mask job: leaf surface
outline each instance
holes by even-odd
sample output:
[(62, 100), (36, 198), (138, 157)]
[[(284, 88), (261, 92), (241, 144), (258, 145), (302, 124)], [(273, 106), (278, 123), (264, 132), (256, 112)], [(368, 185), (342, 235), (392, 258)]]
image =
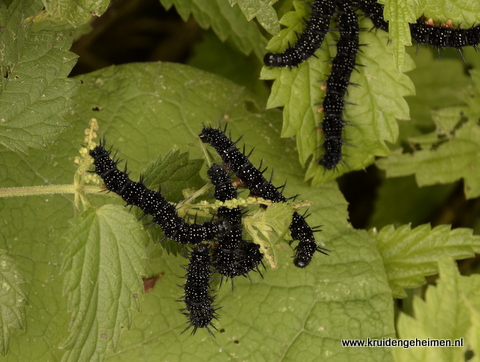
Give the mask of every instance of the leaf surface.
[(63, 356), (63, 360), (70, 361), (102, 359), (108, 345), (114, 349), (117, 347), (121, 329), (130, 327), (132, 309), (138, 309), (138, 297), (143, 288), (141, 277), (146, 275), (144, 264), (146, 236), (134, 216), (118, 205), (106, 205), (99, 209), (90, 208), (72, 222), (72, 226), (65, 237), (69, 242), (66, 248), (62, 270), (65, 274), (64, 285), (64, 293), (68, 299), (68, 308), (72, 313), (72, 321), (69, 335), (61, 347), (67, 349), (67, 353)]
[(6, 354), (9, 346), (10, 336), (12, 329), (23, 329), (25, 326), (25, 318), (24, 307), (27, 302), (27, 296), (24, 287), (21, 285), (26, 282), (23, 276), (22, 276), (14, 259), (9, 256), (6, 251), (0, 249), (0, 326), (2, 333), (2, 338), (0, 338), (0, 351), (2, 355)]
[(5, 4), (0, 4), (0, 18), (5, 26), (0, 29), (0, 68), (3, 75), (0, 79), (0, 105), (2, 112), (0, 119), (0, 143), (11, 150), (25, 152), (30, 148), (44, 148), (69, 126), (64, 116), (75, 106), (71, 98), (78, 86), (76, 80), (66, 78), (76, 62), (76, 55), (68, 51), (71, 47), (73, 35), (68, 32), (58, 32), (46, 30), (36, 32), (32, 32), (32, 24), (24, 22), (27, 17), (32, 15), (42, 7), (36, 0), (16, 0), (7, 8)]
[(472, 234), (472, 230), (463, 228), (451, 229), (449, 225), (441, 225), (432, 229), (430, 225), (426, 224), (412, 229), (407, 224), (396, 229), (391, 225), (384, 227), (379, 231), (371, 230), (369, 234), (376, 239), (385, 264), (385, 268), (393, 294), (395, 298), (402, 298), (407, 297), (404, 289), (417, 287), (424, 284), (426, 276), (438, 273), (437, 261), (443, 256), (448, 255), (456, 259), (464, 259), (473, 257), (480, 249), (480, 237)]

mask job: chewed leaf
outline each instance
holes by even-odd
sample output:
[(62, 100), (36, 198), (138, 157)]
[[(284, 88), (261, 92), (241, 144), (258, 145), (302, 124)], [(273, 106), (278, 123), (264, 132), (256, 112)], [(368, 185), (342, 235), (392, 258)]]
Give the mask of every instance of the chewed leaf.
[(283, 241), (286, 233), (291, 222), (293, 210), (290, 206), (284, 203), (274, 203), (265, 210), (260, 208), (252, 215), (244, 218), (244, 224), (247, 231), (252, 238), (254, 242), (260, 245), (260, 250), (264, 255), (265, 258), (270, 265), (272, 269), (276, 269), (277, 265), (275, 255), (278, 244)]

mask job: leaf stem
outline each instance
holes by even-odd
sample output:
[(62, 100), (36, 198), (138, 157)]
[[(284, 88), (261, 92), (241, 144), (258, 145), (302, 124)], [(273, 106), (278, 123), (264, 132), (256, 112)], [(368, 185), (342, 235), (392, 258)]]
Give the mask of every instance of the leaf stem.
[[(74, 194), (79, 192), (78, 188), (71, 184), (65, 185), (56, 185), (42, 186), (20, 187), (4, 188), (0, 188), (0, 198), (8, 197), (29, 196), (39, 195), (54, 194)], [(99, 186), (83, 186), (82, 189), (84, 193), (99, 193)]]

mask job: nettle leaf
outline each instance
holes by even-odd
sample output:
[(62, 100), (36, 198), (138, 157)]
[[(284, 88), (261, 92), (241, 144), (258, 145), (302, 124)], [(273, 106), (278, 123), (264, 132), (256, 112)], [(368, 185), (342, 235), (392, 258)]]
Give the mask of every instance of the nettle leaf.
[[(465, 182), (465, 193), (468, 198), (478, 197), (480, 193), (480, 171), (477, 165), (480, 152), (480, 146), (478, 142), (480, 138), (480, 127), (477, 122), (479, 112), (477, 103), (480, 96), (480, 72), (471, 72), (477, 84), (470, 96), (463, 98), (474, 108), (460, 107), (448, 108), (434, 113), (434, 122), (438, 127), (431, 133), (418, 138), (411, 138), (410, 142), (421, 149), (416, 152), (402, 154), (400, 150), (387, 159), (378, 160), (377, 166), (386, 171), (388, 177), (396, 177), (414, 174), (419, 186), (450, 183), (463, 178)], [(476, 118), (465, 120), (463, 115), (470, 115)]]
[(280, 27), (276, 11), (272, 5), (278, 0), (229, 0), (231, 6), (238, 5), (244, 14), (247, 20), (250, 21), (256, 17), (261, 26), (268, 32), (273, 35), (277, 35), (280, 31)]
[[(345, 101), (355, 105), (346, 104), (343, 118), (354, 126), (345, 126), (343, 133), (345, 140), (356, 147), (343, 146), (343, 150), (348, 167), (340, 164), (337, 172), (327, 172), (315, 162), (322, 154), (324, 150), (320, 146), (323, 142), (323, 136), (315, 128), (321, 124), (322, 118), (319, 106), (326, 92), (320, 88), (330, 73), (329, 62), (333, 56), (334, 47), (329, 47), (328, 44), (335, 44), (332, 33), (327, 34), (322, 50), (317, 51), (314, 57), (292, 69), (284, 68), (269, 69), (264, 67), (261, 74), (262, 79), (275, 79), (267, 107), (283, 107), (284, 122), (281, 137), (296, 137), (300, 160), (303, 165), (311, 158), (306, 177), (313, 178), (313, 183), (317, 184), (334, 178), (353, 169), (363, 169), (374, 161), (375, 156), (389, 155), (390, 151), (385, 142), (394, 142), (398, 136), (398, 128), (397, 119), (409, 119), (408, 105), (402, 97), (414, 93), (413, 84), (407, 76), (397, 71), (392, 61), (393, 50), (388, 44), (388, 35), (382, 31), (374, 32), (361, 31), (359, 43), (368, 45), (357, 56), (357, 63), (362, 64), (352, 74), (351, 81), (360, 86), (349, 86)], [(288, 13), (280, 21), (290, 27), (282, 30), (279, 37), (273, 38), (267, 49), (277, 52), (284, 50), (295, 38), (295, 32), (303, 29), (303, 17), (308, 16), (307, 6), (296, 1), (297, 11)], [(363, 20), (360, 24), (361, 28), (371, 29), (371, 21)], [(408, 56), (405, 62), (405, 69), (412, 69), (414, 65)]]
[(140, 277), (147, 275), (144, 265), (146, 239), (145, 234), (135, 218), (122, 207), (117, 205), (106, 205), (98, 209), (90, 208), (72, 221), (72, 225), (65, 238), (69, 241), (64, 252), (65, 256), (62, 269), (65, 273), (64, 292), (68, 299), (68, 308), (72, 313), (72, 322), (70, 326), (70, 333), (62, 347), (68, 350), (62, 359), (66, 361), (95, 360), (102, 360), (108, 346), (116, 349), (122, 327), (130, 328), (132, 317), (132, 309), (138, 308), (138, 297), (144, 288)]
[(166, 199), (178, 201), (184, 199), (183, 190), (189, 188), (201, 188), (205, 182), (199, 177), (199, 172), (203, 165), (204, 161), (200, 159), (189, 160), (189, 153), (181, 153), (177, 150), (168, 152), (165, 156), (159, 155), (156, 161), (153, 162), (141, 173), (145, 180), (145, 185), (151, 189), (156, 190), (160, 187)]
[(2, 355), (6, 354), (8, 350), (12, 329), (23, 329), (25, 325), (25, 318), (24, 307), (27, 302), (27, 296), (21, 284), (26, 281), (20, 272), (17, 264), (14, 259), (7, 255), (6, 251), (0, 249), (0, 327), (1, 331), (0, 346), (0, 351)]
[(409, 23), (414, 23), (417, 18), (414, 13), (411, 4), (403, 0), (390, 1), (386, 2), (384, 0), (379, 2), (385, 4), (384, 15), (385, 20), (389, 22), (389, 38), (393, 41), (394, 57), (394, 62), (397, 69), (408, 70), (410, 69), (404, 69), (405, 55), (405, 45), (412, 45), (410, 34)]
[(393, 225), (386, 226), (379, 231), (373, 229), (368, 233), (377, 240), (379, 250), (383, 259), (390, 286), (394, 297), (399, 298), (406, 298), (404, 289), (417, 287), (424, 284), (426, 276), (438, 273), (437, 262), (441, 256), (447, 255), (456, 259), (463, 259), (472, 257), (480, 251), (480, 236), (474, 236), (471, 229), (461, 228), (451, 229), (450, 225), (441, 225), (432, 229), (430, 224), (419, 226), (412, 230), (409, 224), (395, 229)]
[(191, 14), (196, 20), (202, 28), (206, 29), (212, 27), (213, 30), (221, 40), (231, 39), (238, 49), (247, 55), (253, 52), (258, 59), (262, 59), (265, 51), (266, 40), (257, 25), (253, 22), (248, 22), (239, 7), (231, 7), (227, 1), (223, 0), (194, 0), (190, 1), (180, 0), (159, 0), (168, 11), (173, 4), (182, 18), (186, 21)]
[[(441, 258), (438, 263), (440, 277), (437, 282), (437, 286), (431, 286), (426, 290), (425, 301), (414, 295), (413, 306), (415, 319), (401, 312), (398, 320), (397, 329), (400, 338), (417, 339), (448, 339), (452, 340), (464, 338), (464, 346), (470, 345), (470, 335), (467, 331), (477, 327), (472, 325), (471, 321), (475, 314), (469, 306), (476, 310), (480, 309), (480, 275), (472, 275), (467, 277), (459, 275), (458, 269), (454, 261), (449, 258)], [(392, 352), (395, 357), (395, 361), (457, 361), (464, 360), (465, 347), (429, 347), (427, 348), (392, 348)]]
[(111, 0), (43, 0), (44, 9), (32, 19), (36, 22), (46, 20), (50, 21), (53, 24), (69, 24), (73, 26), (77, 26), (85, 24), (94, 16), (99, 17), (105, 12)]
[(45, 30), (37, 32), (31, 30), (32, 24), (23, 22), (27, 17), (33, 15), (41, 9), (41, 3), (34, 0), (15, 0), (8, 8), (0, 2), (0, 18), (5, 19), (4, 26), (0, 31), (0, 68), (2, 72), (0, 79), (0, 106), (2, 110), (1, 120), (0, 143), (12, 150), (27, 152), (28, 148), (45, 148), (48, 142), (54, 139), (70, 125), (65, 120), (64, 115), (75, 107), (71, 97), (75, 92), (78, 82), (74, 80), (66, 78), (76, 62), (76, 55), (68, 51), (72, 43), (72, 34), (67, 32), (57, 32)]

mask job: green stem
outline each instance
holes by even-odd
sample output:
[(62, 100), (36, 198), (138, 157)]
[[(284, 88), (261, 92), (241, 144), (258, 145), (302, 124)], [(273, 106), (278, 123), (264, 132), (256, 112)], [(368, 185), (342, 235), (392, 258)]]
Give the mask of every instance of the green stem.
[[(22, 187), (4, 188), (0, 188), (0, 198), (7, 197), (11, 197), (40, 195), (53, 194), (74, 194), (78, 192), (78, 188), (77, 188), (72, 184), (67, 185), (62, 185), (40, 186)], [(83, 186), (82, 189), (84, 193), (99, 193), (99, 186)]]

